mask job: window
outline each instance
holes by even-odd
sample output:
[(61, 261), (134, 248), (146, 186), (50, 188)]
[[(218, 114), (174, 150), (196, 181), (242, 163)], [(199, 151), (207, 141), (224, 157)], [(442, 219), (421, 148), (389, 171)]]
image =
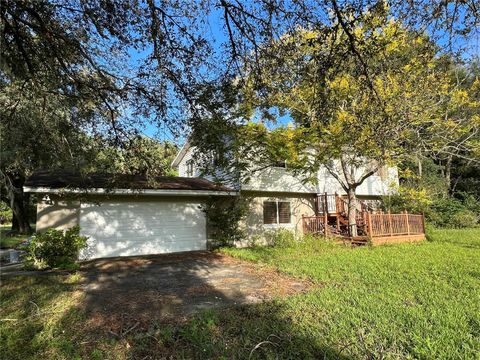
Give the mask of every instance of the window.
[(187, 161), (186, 166), (186, 173), (187, 177), (193, 177), (194, 175), (194, 170), (193, 161), (189, 160), (191, 161)]
[(291, 221), (290, 203), (288, 202), (277, 202), (278, 214), (278, 222), (281, 224), (289, 224)]
[(271, 202), (265, 201), (264, 203), (263, 210), (264, 224), (276, 224), (277, 222), (277, 207), (276, 202)]
[(291, 219), (290, 202), (282, 201), (265, 201), (263, 204), (263, 212), (264, 224), (291, 224)]

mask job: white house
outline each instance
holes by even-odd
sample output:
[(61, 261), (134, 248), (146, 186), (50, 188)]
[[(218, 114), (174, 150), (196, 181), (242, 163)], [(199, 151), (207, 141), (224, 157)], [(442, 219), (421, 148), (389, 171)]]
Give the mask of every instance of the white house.
[[(306, 183), (299, 177), (294, 175), (282, 164), (273, 165), (255, 173), (249, 182), (220, 185), (199, 177), (200, 171), (191, 158), (195, 150), (187, 142), (179, 152), (173, 163), (178, 169), (180, 177), (161, 177), (150, 179), (140, 176), (115, 176), (96, 174), (84, 176), (67, 172), (39, 171), (32, 175), (25, 184), (24, 191), (37, 194), (37, 231), (42, 232), (49, 228), (65, 229), (79, 224), (81, 233), (89, 238), (89, 245), (82, 255), (86, 259), (108, 257), (154, 254), (208, 249), (207, 220), (202, 207), (208, 198), (246, 196), (251, 199), (250, 210), (243, 225), (249, 238), (262, 237), (265, 232), (277, 229), (289, 229), (298, 235), (302, 235), (302, 217), (315, 215), (318, 211), (318, 194), (343, 194), (343, 190), (336, 180), (323, 168), (318, 173), (317, 184)], [(387, 194), (393, 185), (399, 183), (396, 168), (387, 168), (370, 177), (358, 189), (359, 198), (372, 199)]]
[[(246, 177), (238, 176), (238, 182), (227, 184), (238, 192), (238, 196), (245, 196), (251, 198), (251, 209), (243, 225), (249, 237), (256, 236), (261, 238), (265, 231), (284, 228), (290, 230), (301, 236), (303, 232), (302, 217), (318, 215), (318, 197), (327, 194), (336, 194), (341, 197), (347, 195), (340, 184), (325, 167), (319, 169), (314, 183), (308, 182), (300, 175), (294, 175), (288, 168), (288, 162), (280, 162), (253, 172), (248, 181), (242, 180)], [(383, 167), (365, 180), (356, 190), (358, 198), (362, 201), (369, 201), (378, 199), (382, 196), (390, 194), (399, 184), (397, 167)], [(190, 177), (202, 176), (201, 168), (196, 164), (194, 159), (195, 147), (191, 146), (187, 141), (177, 155), (172, 164), (179, 171), (179, 176)], [(364, 172), (360, 168), (358, 173)]]

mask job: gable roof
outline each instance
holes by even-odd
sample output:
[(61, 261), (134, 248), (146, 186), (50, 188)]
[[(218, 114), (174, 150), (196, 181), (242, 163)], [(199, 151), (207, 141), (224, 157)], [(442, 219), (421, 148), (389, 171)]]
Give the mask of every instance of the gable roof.
[(172, 167), (176, 168), (179, 164), (186, 154), (190, 147), (189, 139), (188, 138), (181, 148), (174, 159), (171, 164)]
[(217, 184), (202, 178), (194, 178), (167, 176), (155, 177), (149, 178), (143, 175), (109, 174), (94, 173), (90, 174), (83, 174), (67, 171), (56, 170), (56, 171), (41, 170), (36, 172), (26, 180), (24, 186), (27, 192), (41, 192), (34, 190), (39, 188), (48, 189), (110, 189), (114, 191), (116, 189), (141, 190), (185, 190), (204, 191), (227, 192), (234, 192), (234, 190), (225, 186)]

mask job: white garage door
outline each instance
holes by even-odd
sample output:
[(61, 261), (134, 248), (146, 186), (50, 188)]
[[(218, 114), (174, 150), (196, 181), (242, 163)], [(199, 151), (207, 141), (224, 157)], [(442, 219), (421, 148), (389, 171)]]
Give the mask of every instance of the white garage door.
[(154, 201), (152, 202), (103, 202), (99, 204), (82, 203), (80, 213), (80, 222), (81, 234), (89, 237), (88, 246), (83, 252), (81, 258), (88, 259), (106, 257), (144, 255), (206, 249), (206, 225), (205, 214), (199, 209), (200, 203), (181, 201), (170, 202), (164, 201)]

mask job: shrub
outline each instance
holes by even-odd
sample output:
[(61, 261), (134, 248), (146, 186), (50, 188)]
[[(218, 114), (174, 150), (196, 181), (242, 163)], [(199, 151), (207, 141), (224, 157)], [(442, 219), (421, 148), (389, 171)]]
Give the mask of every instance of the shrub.
[(4, 219), (2, 220), (6, 223), (11, 223), (12, 221), (13, 214), (12, 211), (6, 203), (2, 201), (0, 201), (0, 219)]
[(480, 218), (480, 201), (470, 194), (464, 193), (458, 193), (453, 197), (447, 197), (446, 195), (434, 197), (428, 194), (426, 190), (421, 190), (400, 186), (397, 193), (382, 199), (382, 205), (385, 210), (390, 210), (393, 214), (405, 210), (414, 213), (424, 212), (428, 223), (438, 227), (462, 228), (478, 226)]
[(250, 205), (250, 199), (246, 197), (220, 198), (210, 197), (202, 208), (206, 215), (209, 232), (209, 238), (213, 241), (209, 244), (211, 248), (214, 248), (222, 246), (232, 246), (237, 241), (243, 240), (245, 236), (244, 230), (240, 226), (240, 222), (245, 218), (248, 213)]
[(436, 200), (431, 207), (431, 209), (426, 213), (428, 221), (434, 225), (440, 227), (450, 227), (454, 228), (473, 227), (478, 226), (479, 214), (475, 211), (478, 210), (478, 202), (471, 198), (466, 197), (462, 200), (454, 198), (445, 198)]
[(382, 207), (387, 211), (389, 210), (393, 213), (398, 213), (407, 210), (413, 213), (419, 213), (426, 212), (429, 207), (433, 203), (428, 193), (425, 189), (416, 189), (403, 186), (400, 186), (397, 192), (391, 195), (382, 198)]
[(478, 224), (478, 217), (473, 211), (467, 210), (461, 210), (452, 215), (450, 219), (450, 223), (451, 227), (455, 228), (476, 227)]
[(50, 229), (43, 233), (34, 235), (26, 248), (27, 255), (26, 256), (27, 265), (36, 268), (56, 268), (71, 269), (75, 268), (80, 250), (86, 247), (87, 242), (87, 238), (79, 235), (79, 225), (65, 231)]
[(295, 246), (299, 242), (295, 238), (295, 236), (293, 232), (289, 230), (285, 229), (276, 230), (265, 232), (265, 238), (267, 245), (272, 246), (279, 247), (283, 247), (283, 248)]

